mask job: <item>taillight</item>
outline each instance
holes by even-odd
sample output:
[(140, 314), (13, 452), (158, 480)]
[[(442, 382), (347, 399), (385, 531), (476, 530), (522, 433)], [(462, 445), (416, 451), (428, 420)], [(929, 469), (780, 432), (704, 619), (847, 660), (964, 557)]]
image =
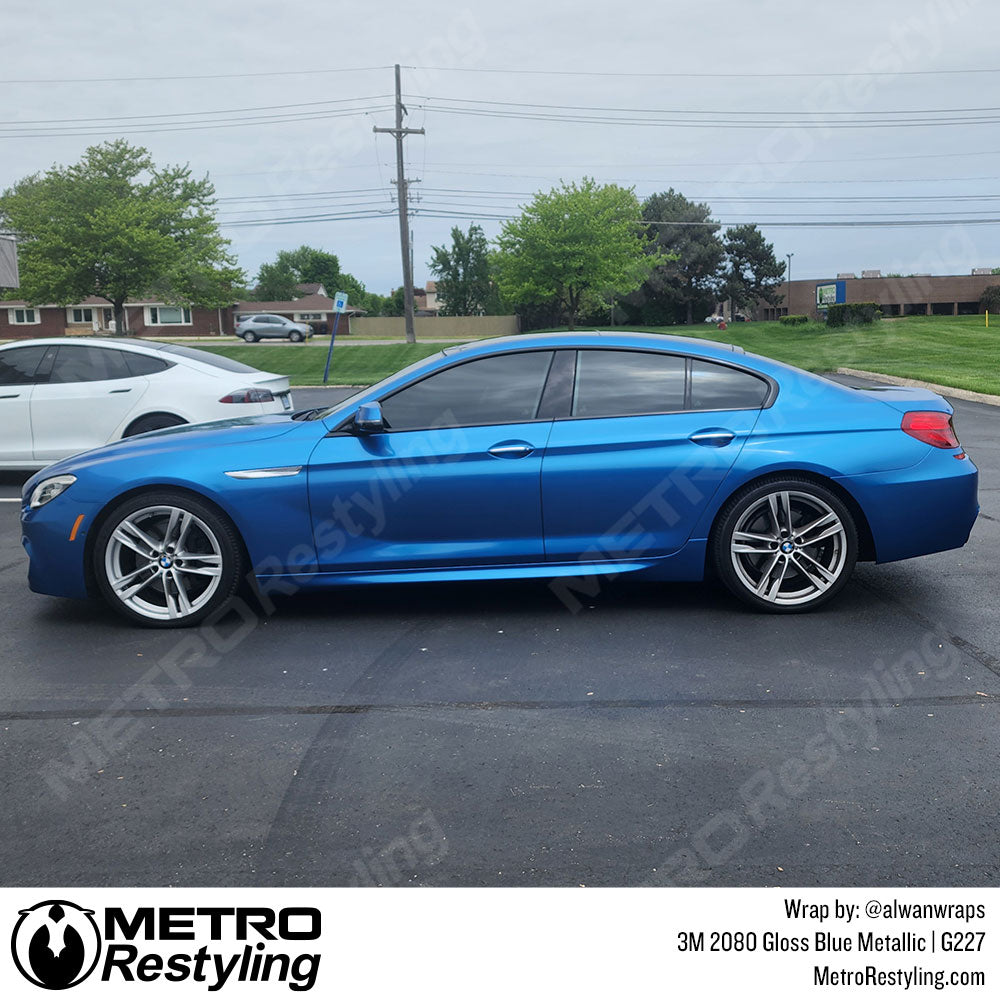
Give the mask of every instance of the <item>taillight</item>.
[(266, 389), (254, 388), (247, 388), (234, 391), (220, 399), (219, 402), (224, 403), (264, 403), (273, 401), (273, 396), (272, 392)]
[(911, 411), (904, 414), (900, 428), (909, 435), (927, 444), (944, 449), (956, 448), (960, 446), (950, 414), (937, 411)]

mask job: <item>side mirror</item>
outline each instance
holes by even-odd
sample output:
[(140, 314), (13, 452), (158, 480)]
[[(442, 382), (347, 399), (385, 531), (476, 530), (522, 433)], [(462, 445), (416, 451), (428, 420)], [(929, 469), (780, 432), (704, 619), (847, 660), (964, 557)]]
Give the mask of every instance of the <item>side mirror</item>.
[(381, 406), (377, 401), (361, 404), (355, 414), (353, 424), (356, 433), (360, 435), (376, 434), (384, 432), (385, 426)]

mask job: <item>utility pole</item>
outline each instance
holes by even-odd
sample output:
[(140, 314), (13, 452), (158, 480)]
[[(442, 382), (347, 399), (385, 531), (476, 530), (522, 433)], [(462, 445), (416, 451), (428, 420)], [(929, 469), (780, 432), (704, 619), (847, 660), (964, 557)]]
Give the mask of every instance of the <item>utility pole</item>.
[(394, 136), (396, 144), (397, 178), (396, 182), (404, 289), (404, 310), (406, 342), (415, 343), (413, 281), (410, 248), (410, 232), (408, 218), (408, 181), (405, 177), (404, 164), (403, 139), (408, 134), (424, 134), (424, 128), (412, 129), (403, 127), (403, 116), (407, 113), (401, 99), (401, 81), (400, 64), (395, 64), (395, 128), (373, 128), (374, 133), (386, 133)]
[(786, 253), (787, 263), (786, 279), (787, 287), (786, 310), (786, 315), (790, 313), (791, 285), (791, 263), (794, 252)]

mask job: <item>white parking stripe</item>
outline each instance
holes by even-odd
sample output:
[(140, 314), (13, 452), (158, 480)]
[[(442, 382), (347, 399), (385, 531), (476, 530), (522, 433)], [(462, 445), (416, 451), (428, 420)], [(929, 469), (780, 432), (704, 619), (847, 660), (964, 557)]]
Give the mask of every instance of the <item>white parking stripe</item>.
[(13, 503), (21, 503), (20, 498), (0, 498), (0, 503), (4, 502)]

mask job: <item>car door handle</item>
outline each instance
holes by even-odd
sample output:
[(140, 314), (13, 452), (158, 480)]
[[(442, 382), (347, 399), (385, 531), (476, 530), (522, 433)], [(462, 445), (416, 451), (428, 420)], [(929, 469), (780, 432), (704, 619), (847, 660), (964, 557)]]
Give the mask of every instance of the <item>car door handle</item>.
[(489, 454), (497, 458), (512, 459), (525, 457), (529, 455), (534, 451), (534, 447), (528, 443), (523, 441), (516, 441), (514, 442), (505, 442), (499, 443), (488, 449)]
[(113, 394), (126, 393), (133, 390), (130, 388), (122, 388), (118, 389), (109, 390), (109, 394)]
[(693, 433), (688, 439), (696, 444), (707, 447), (724, 447), (733, 441), (735, 437), (735, 433), (725, 429), (719, 428), (710, 428)]
[(20, 398), (20, 394), (3, 394), (5, 395), (0, 395), (0, 399), (9, 399)]

